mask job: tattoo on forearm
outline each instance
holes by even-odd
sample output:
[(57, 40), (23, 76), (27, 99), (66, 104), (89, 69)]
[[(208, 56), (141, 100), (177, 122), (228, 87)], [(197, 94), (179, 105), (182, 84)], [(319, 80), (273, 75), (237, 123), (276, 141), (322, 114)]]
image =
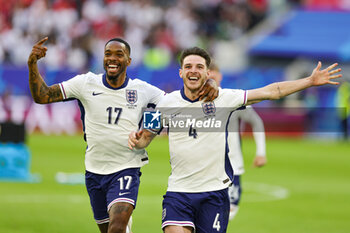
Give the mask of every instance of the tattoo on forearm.
[(61, 93), (60, 90), (59, 86), (57, 84), (50, 87), (49, 88), (46, 84), (42, 83), (42, 85), (40, 87), (40, 96), (44, 99), (49, 103), (56, 102), (60, 100), (59, 98)]
[(39, 96), (39, 88), (41, 85), (39, 84), (40, 78), (39, 74), (31, 69), (29, 71), (29, 84), (32, 94), (34, 98), (37, 96)]
[(49, 102), (55, 102), (60, 100), (61, 92), (59, 87), (60, 86), (56, 84), (56, 85), (53, 86), (49, 89), (48, 94), (48, 98)]
[(37, 93), (38, 92), (38, 88), (37, 83), (36, 83), (32, 81), (29, 82), (29, 83), (32, 94)]
[(29, 74), (29, 85), (34, 99), (38, 102), (43, 103), (47, 103), (56, 102), (62, 100), (61, 92), (59, 87), (60, 86), (56, 84), (50, 87), (48, 87), (38, 72), (34, 69), (30, 69)]
[(40, 89), (40, 94), (39, 92), (40, 96), (44, 96), (43, 97), (45, 96), (45, 98), (48, 92), (48, 87), (45, 85), (41, 84)]

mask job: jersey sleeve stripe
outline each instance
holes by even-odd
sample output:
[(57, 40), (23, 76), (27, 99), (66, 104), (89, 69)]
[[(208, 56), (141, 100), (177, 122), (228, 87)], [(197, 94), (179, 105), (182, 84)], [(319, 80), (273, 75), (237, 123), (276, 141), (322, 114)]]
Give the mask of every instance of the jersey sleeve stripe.
[(64, 99), (67, 99), (67, 97), (63, 86), (62, 83), (59, 83), (60, 88), (63, 95)]
[(247, 92), (245, 89), (244, 94), (244, 99), (243, 104), (244, 106), (247, 102)]

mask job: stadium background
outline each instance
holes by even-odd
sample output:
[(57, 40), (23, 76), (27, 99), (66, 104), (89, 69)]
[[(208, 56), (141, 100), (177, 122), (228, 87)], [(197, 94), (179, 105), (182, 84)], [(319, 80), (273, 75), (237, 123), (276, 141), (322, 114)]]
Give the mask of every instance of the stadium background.
[[(275, 102), (264, 101), (255, 107), (263, 119), (267, 130), (267, 152), (269, 163), (266, 168), (257, 170), (249, 168), (255, 147), (248, 131), (244, 134), (243, 147), (246, 157), (245, 191), (242, 202), (242, 208), (235, 221), (230, 224), (229, 232), (348, 232), (350, 228), (348, 221), (350, 207), (346, 198), (350, 193), (349, 179), (350, 175), (350, 146), (348, 140), (343, 140), (348, 134), (349, 124), (344, 124), (348, 115), (350, 89), (347, 84), (350, 58), (350, 2), (346, 0), (329, 1), (323, 0), (286, 1), (249, 0), (157, 1), (87, 0), (83, 1), (65, 0), (0, 0), (0, 123), (23, 124), (28, 134), (25, 142), (31, 156), (25, 161), (30, 171), (28, 183), (8, 181), (5, 173), (0, 173), (4, 178), (0, 185), (0, 232), (96, 232), (84, 185), (65, 185), (57, 182), (57, 173), (62, 172), (78, 176), (71, 179), (79, 181), (79, 174), (84, 171), (83, 158), (85, 145), (81, 135), (80, 113), (75, 101), (42, 106), (33, 103), (29, 93), (26, 62), (33, 44), (45, 35), (49, 37), (47, 56), (39, 62), (40, 69), (48, 84), (57, 83), (87, 71), (102, 72), (103, 46), (108, 39), (116, 36), (125, 38), (131, 45), (132, 66), (127, 70), (130, 78), (140, 78), (169, 92), (181, 87), (182, 80), (178, 76), (177, 56), (181, 49), (196, 45), (207, 49), (224, 73), (222, 87), (247, 89), (260, 87), (271, 82), (296, 79), (308, 75), (320, 60), (326, 65), (336, 62), (341, 64), (344, 76), (340, 87), (328, 86), (310, 89)], [(149, 149), (151, 163), (144, 168), (139, 200), (134, 219), (134, 232), (160, 232), (161, 198), (165, 191), (169, 171), (166, 138), (159, 138)], [(7, 142), (0, 147), (0, 169), (4, 169), (7, 155), (5, 146), (12, 143)]]

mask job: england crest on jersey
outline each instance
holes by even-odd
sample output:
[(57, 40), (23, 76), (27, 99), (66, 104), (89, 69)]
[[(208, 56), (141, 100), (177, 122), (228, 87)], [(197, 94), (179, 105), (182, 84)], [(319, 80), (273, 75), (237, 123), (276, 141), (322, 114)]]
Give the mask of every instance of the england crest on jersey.
[(137, 90), (126, 90), (126, 99), (129, 104), (134, 104), (136, 103), (138, 98), (137, 94)]
[(214, 115), (216, 111), (216, 108), (214, 102), (209, 102), (207, 103), (202, 103), (202, 108), (203, 112), (207, 115)]

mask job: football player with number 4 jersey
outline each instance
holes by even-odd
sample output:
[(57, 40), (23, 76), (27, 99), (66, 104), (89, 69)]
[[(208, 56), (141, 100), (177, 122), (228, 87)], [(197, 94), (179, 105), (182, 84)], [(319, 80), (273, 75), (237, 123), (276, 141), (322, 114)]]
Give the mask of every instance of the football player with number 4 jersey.
[[(67, 81), (48, 87), (38, 70), (37, 61), (46, 55), (47, 48), (42, 45), (49, 39), (46, 37), (34, 45), (28, 60), (29, 76), (29, 84), (33, 98), (36, 103), (44, 104), (73, 99), (77, 99), (81, 110), (84, 134), (87, 145), (85, 156), (86, 178), (86, 185), (95, 219), (101, 233), (123, 233), (127, 228), (132, 213), (136, 205), (141, 173), (139, 169), (149, 161), (145, 150), (131, 151), (128, 147), (128, 137), (130, 130), (138, 130), (144, 109), (151, 105), (156, 105), (164, 95), (163, 91), (143, 81), (136, 79), (131, 79), (127, 76), (126, 71), (131, 62), (130, 54), (131, 50), (127, 42), (119, 38), (115, 38), (108, 41), (105, 46), (103, 63), (105, 74), (95, 74), (90, 72), (86, 74), (78, 75)], [(217, 96), (215, 82), (213, 80), (202, 93), (206, 100), (211, 100)]]
[[(197, 47), (184, 50), (180, 58), (181, 67), (179, 72), (184, 84), (182, 89), (169, 94), (160, 101), (154, 114), (154, 118), (161, 114), (161, 124), (168, 129), (171, 172), (168, 182), (168, 188), (163, 200), (162, 227), (165, 233), (189, 232), (203, 233), (226, 232), (229, 218), (230, 203), (228, 193), (228, 188), (232, 181), (233, 171), (228, 155), (229, 147), (227, 141), (228, 131), (228, 122), (233, 111), (242, 106), (266, 100), (275, 100), (309, 87), (327, 84), (339, 84), (330, 80), (340, 77), (340, 69), (331, 70), (338, 64), (334, 64), (322, 71), (320, 62), (309, 77), (299, 80), (274, 83), (262, 88), (247, 91), (227, 89), (219, 89), (219, 96), (210, 103), (204, 103), (198, 99), (199, 91), (209, 76), (210, 57), (206, 51)], [(159, 130), (151, 128), (129, 133), (129, 148), (135, 150), (142, 149), (148, 146)], [(189, 114), (192, 108), (193, 114)]]

